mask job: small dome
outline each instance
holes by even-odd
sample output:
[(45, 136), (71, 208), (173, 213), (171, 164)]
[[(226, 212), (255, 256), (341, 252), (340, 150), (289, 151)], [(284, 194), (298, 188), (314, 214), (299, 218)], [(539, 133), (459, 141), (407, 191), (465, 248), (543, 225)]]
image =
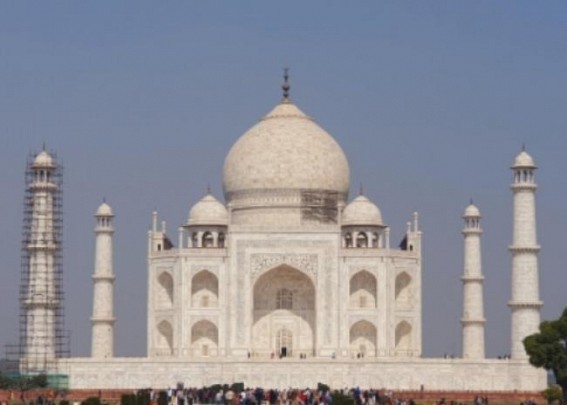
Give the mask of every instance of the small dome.
[(228, 212), (225, 206), (210, 194), (207, 194), (190, 209), (187, 225), (228, 225)]
[(105, 202), (103, 202), (98, 208), (95, 215), (98, 216), (113, 216), (113, 213), (111, 207)]
[(465, 210), (464, 217), (481, 217), (479, 209), (473, 204), (471, 203)]
[(514, 166), (513, 164), (512, 168), (536, 168), (536, 166), (532, 157), (524, 150), (522, 150), (516, 157), (514, 161)]
[(37, 154), (33, 162), (33, 167), (53, 167), (55, 166), (54, 161), (50, 154), (46, 151), (44, 150)]
[(383, 226), (382, 216), (378, 207), (366, 197), (363, 195), (359, 195), (344, 208), (342, 215), (342, 225), (362, 225)]

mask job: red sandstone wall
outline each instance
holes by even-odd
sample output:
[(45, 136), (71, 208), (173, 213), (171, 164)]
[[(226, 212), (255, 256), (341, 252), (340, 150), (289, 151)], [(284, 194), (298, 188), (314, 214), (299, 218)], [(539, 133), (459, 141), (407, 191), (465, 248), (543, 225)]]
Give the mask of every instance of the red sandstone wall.
[[(500, 404), (505, 403), (514, 405), (529, 399), (539, 404), (545, 404), (545, 400), (542, 396), (540, 392), (520, 392), (516, 391), (512, 392), (466, 391), (393, 391), (394, 398), (399, 398), (412, 399), (420, 404), (431, 404), (443, 398), (448, 402), (452, 401), (472, 403), (475, 396), (487, 397), (490, 404)], [(14, 390), (0, 390), (0, 402), (18, 401), (22, 398), (27, 401), (34, 400), (40, 395), (45, 398), (58, 400), (65, 399), (71, 402), (84, 400), (90, 397), (100, 397), (103, 402), (112, 402), (119, 401), (123, 394), (130, 394), (135, 393), (131, 390), (69, 390), (62, 397), (62, 394), (57, 395), (55, 391), (51, 390), (31, 390), (24, 393)]]

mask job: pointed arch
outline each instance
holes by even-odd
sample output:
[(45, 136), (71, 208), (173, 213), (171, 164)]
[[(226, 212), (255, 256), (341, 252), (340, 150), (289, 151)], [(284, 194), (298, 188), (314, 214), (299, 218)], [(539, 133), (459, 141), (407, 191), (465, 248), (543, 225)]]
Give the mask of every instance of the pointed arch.
[(412, 326), (405, 320), (398, 323), (395, 330), (395, 341), (396, 353), (399, 355), (408, 356), (411, 354), (412, 346)]
[[(313, 282), (306, 273), (286, 264), (282, 264), (271, 269), (260, 276), (256, 281), (252, 290), (253, 314), (253, 322), (251, 334), (253, 348), (256, 354), (261, 356), (282, 355), (281, 349), (285, 347), (285, 356), (296, 356), (315, 353), (316, 297), (316, 290)], [(282, 334), (278, 331), (285, 329), (289, 331)]]
[(344, 241), (345, 245), (346, 248), (350, 248), (353, 247), (353, 243), (352, 236), (351, 232), (347, 232), (344, 237)]
[(403, 271), (396, 277), (395, 286), (395, 295), (396, 303), (409, 304), (411, 301), (411, 286), (412, 278), (407, 272)]
[(173, 278), (168, 272), (164, 271), (158, 277), (157, 302), (157, 306), (161, 308), (169, 308), (173, 306), (174, 293), (173, 288)]
[(162, 320), (157, 326), (157, 347), (161, 355), (173, 355), (173, 329), (171, 324), (167, 320)]
[(377, 302), (377, 281), (375, 276), (366, 270), (363, 270), (356, 273), (350, 280), (350, 308), (376, 308)]
[(216, 276), (208, 270), (202, 270), (193, 276), (191, 290), (192, 306), (196, 308), (205, 308), (209, 307), (214, 308), (218, 307), (218, 280)]
[(359, 358), (366, 357), (376, 357), (377, 337), (377, 331), (375, 326), (370, 322), (366, 320), (360, 320), (351, 326), (350, 331), (350, 346), (351, 356)]
[(214, 247), (214, 237), (212, 233), (208, 231), (202, 235), (202, 242), (201, 246), (204, 248), (210, 248)]
[(206, 320), (200, 320), (193, 325), (191, 329), (191, 348), (194, 357), (213, 357), (218, 355), (218, 329), (216, 325), (210, 321)]
[(356, 247), (359, 248), (365, 248), (369, 247), (369, 242), (368, 237), (366, 233), (361, 231), (362, 232), (358, 232), (356, 239)]

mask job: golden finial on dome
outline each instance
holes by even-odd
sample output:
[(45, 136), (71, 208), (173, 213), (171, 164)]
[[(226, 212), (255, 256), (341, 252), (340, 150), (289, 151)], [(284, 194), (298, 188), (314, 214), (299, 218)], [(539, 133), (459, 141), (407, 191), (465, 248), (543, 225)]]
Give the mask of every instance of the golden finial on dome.
[(289, 102), (289, 92), (290, 88), (289, 79), (289, 67), (285, 66), (287, 67), (284, 67), (284, 82), (282, 86), (283, 94), (283, 102)]

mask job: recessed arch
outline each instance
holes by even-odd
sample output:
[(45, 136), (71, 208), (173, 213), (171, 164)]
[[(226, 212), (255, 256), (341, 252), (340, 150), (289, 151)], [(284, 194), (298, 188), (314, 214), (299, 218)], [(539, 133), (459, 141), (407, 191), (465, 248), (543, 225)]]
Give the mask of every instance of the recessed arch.
[(377, 333), (376, 327), (370, 322), (366, 320), (360, 320), (351, 326), (350, 331), (350, 346), (351, 356), (359, 358), (366, 357), (376, 357)]
[(218, 279), (215, 274), (214, 274), (208, 270), (202, 270), (192, 277), (191, 290), (192, 306), (196, 308), (202, 308), (211, 307), (215, 308), (218, 307)]
[(216, 325), (210, 321), (206, 320), (200, 320), (193, 325), (191, 329), (191, 348), (194, 357), (213, 357), (218, 355), (218, 330)]
[(369, 246), (369, 242), (368, 237), (366, 234), (367, 233), (360, 231), (362, 232), (358, 232), (356, 239), (356, 247), (359, 248), (366, 248)]
[(214, 247), (214, 237), (212, 233), (208, 231), (206, 232), (204, 232), (202, 236), (202, 247), (206, 248), (210, 248)]
[(397, 303), (410, 303), (411, 299), (411, 286), (412, 278), (408, 273), (404, 271), (399, 274), (396, 278), (395, 285), (395, 297)]
[[(316, 293), (314, 284), (308, 275), (299, 270), (288, 265), (282, 264), (262, 274), (256, 281), (253, 288), (253, 324), (251, 332), (251, 351), (260, 356), (281, 355), (281, 347), (286, 347), (286, 356), (312, 355), (315, 350)], [(278, 333), (282, 330), (287, 332)]]
[(366, 270), (362, 270), (353, 275), (350, 280), (350, 308), (376, 308), (377, 300), (377, 281), (375, 276)]
[(164, 308), (168, 308), (173, 306), (174, 293), (173, 288), (173, 278), (170, 273), (163, 271), (158, 277), (157, 299), (157, 303), (158, 307)]
[(411, 354), (412, 346), (412, 329), (411, 324), (404, 320), (398, 323), (395, 330), (395, 343), (396, 353), (399, 355), (404, 355), (408, 356)]
[(157, 346), (161, 355), (173, 355), (173, 329), (171, 323), (163, 319), (157, 326)]
[(345, 247), (348, 248), (354, 247), (353, 246), (352, 234), (349, 232), (347, 232), (344, 237)]

